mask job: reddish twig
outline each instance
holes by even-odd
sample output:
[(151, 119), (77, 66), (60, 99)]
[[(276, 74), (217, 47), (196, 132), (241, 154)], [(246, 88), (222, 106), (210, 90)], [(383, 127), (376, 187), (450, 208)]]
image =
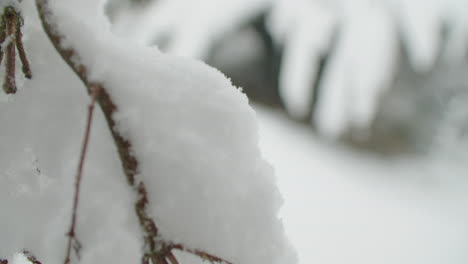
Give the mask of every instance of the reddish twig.
[(96, 85), (92, 85), (91, 88), (92, 91), (91, 96), (91, 103), (89, 104), (88, 111), (86, 127), (80, 157), (76, 178), (72, 212), (72, 217), (69, 232), (67, 233), (68, 239), (65, 261), (63, 262), (66, 264), (70, 263), (71, 254), (72, 246), (72, 242), (76, 240), (76, 235), (75, 231), (76, 227), (76, 222), (80, 190), (83, 169), (89, 142), (90, 135), (93, 117), (94, 107), (98, 96), (100, 91), (100, 87)]
[[(5, 27), (6, 19), (2, 18), (1, 21), (2, 19), (0, 26), (0, 43), (4, 43), (4, 42), (6, 38), (6, 29)], [(0, 65), (2, 62), (4, 54), (4, 51), (2, 47), (0, 47)]]
[(16, 93), (17, 89), (16, 84), (16, 55), (15, 46), (18, 51), (18, 55), (21, 61), (23, 72), (27, 79), (32, 79), (32, 73), (27, 59), (22, 40), (22, 35), (21, 28), (23, 24), (23, 19), (21, 14), (12, 6), (6, 6), (0, 12), (1, 21), (0, 26), (0, 44), (2, 47), (0, 51), (0, 65), (5, 54), (6, 60), (6, 72), (3, 87), (4, 90), (7, 94)]
[(15, 61), (16, 57), (15, 46), (15, 39), (14, 41), (16, 23), (15, 22), (15, 12), (13, 8), (9, 7), (6, 8), (5, 21), (6, 33), (8, 37), (7, 41), (10, 41), (6, 47), (6, 72), (3, 89), (7, 93), (16, 93), (17, 87), (16, 89), (15, 76)]
[[(22, 254), (25, 256), (27, 260), (33, 264), (42, 264), (34, 255), (27, 250), (23, 250)], [(0, 264), (7, 264), (9, 263), (7, 259), (0, 259)]]
[(171, 248), (172, 249), (176, 249), (185, 252), (190, 253), (199, 257), (204, 260), (205, 260), (209, 261), (213, 263), (232, 264), (234, 263), (232, 263), (223, 259), (213, 255), (201, 250), (194, 249), (190, 249), (181, 244), (175, 244), (170, 246)]
[(24, 47), (22, 40), (22, 33), (21, 29), (22, 23), (21, 19), (17, 17), (16, 25), (15, 40), (16, 46), (18, 51), (18, 55), (22, 64), (22, 71), (26, 78), (31, 79), (32, 77), (32, 72), (25, 52)]
[(172, 252), (171, 250), (167, 255), (167, 257), (171, 263), (172, 264), (179, 264), (178, 260), (177, 259)]
[(23, 253), (25, 256), (31, 263), (36, 264), (42, 264), (33, 254), (26, 250), (24, 250)]

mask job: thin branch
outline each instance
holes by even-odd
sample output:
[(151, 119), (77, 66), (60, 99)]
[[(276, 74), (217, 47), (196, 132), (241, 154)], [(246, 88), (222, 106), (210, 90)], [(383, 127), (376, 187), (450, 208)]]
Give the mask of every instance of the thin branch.
[(23, 41), (22, 43), (21, 19), (17, 17), (17, 20), (15, 39), (19, 57), (22, 64), (22, 70), (26, 78), (31, 79), (32, 77), (32, 73), (24, 48)]
[(76, 241), (76, 235), (75, 231), (76, 227), (76, 222), (78, 207), (82, 174), (87, 151), (90, 135), (92, 124), (94, 108), (96, 101), (100, 91), (100, 86), (94, 85), (90, 87), (92, 91), (91, 96), (91, 103), (89, 104), (88, 111), (86, 127), (82, 147), (78, 168), (76, 177), (74, 198), (73, 201), (72, 217), (69, 232), (67, 233), (68, 239), (65, 259), (64, 263), (66, 264), (70, 263), (72, 247), (73, 241)]
[(33, 254), (26, 250), (24, 250), (23, 253), (25, 256), (31, 263), (36, 264), (42, 264)]
[(175, 245), (171, 245), (172, 250), (173, 249), (176, 249), (185, 252), (190, 253), (210, 262), (214, 263), (229, 264), (233, 264), (233, 263), (218, 257), (214, 255), (208, 253), (204, 251), (195, 249), (190, 249), (181, 244), (173, 244)]
[(172, 264), (179, 264), (178, 260), (176, 258), (172, 252), (172, 251), (168, 253), (167, 257), (171, 263)]
[(6, 47), (6, 73), (3, 86), (4, 90), (7, 94), (16, 93), (17, 87), (16, 89), (15, 76), (15, 62), (16, 58), (15, 49), (15, 42), (14, 35), (16, 27), (14, 9), (13, 11), (9, 10), (14, 8), (7, 7), (5, 13), (6, 33), (9, 38), (11, 38), (6, 41), (10, 41)]
[[(2, 19), (0, 26), (0, 43), (4, 43), (4, 42), (6, 38), (6, 32), (5, 19), (2, 18), (1, 21)], [(4, 54), (4, 51), (2, 47), (0, 45), (0, 65), (2, 62)]]
[(6, 55), (6, 73), (4, 78), (3, 89), (8, 94), (16, 93), (17, 89), (16, 84), (16, 49), (18, 50), (18, 54), (22, 64), (23, 72), (26, 78), (30, 79), (32, 78), (32, 74), (23, 45), (21, 28), (23, 25), (23, 18), (20, 12), (18, 12), (12, 5), (8, 5), (0, 10), (0, 16), (1, 20), (0, 25), (0, 64), (2, 63), (4, 55)]
[(155, 252), (156, 248), (156, 238), (158, 233), (158, 229), (152, 219), (148, 216), (146, 208), (149, 202), (148, 199), (148, 194), (144, 185), (141, 181), (137, 189), (138, 194), (138, 199), (135, 205), (135, 211), (138, 217), (141, 226), (145, 232), (145, 244), (148, 249), (147, 251), (151, 253), (151, 252)]

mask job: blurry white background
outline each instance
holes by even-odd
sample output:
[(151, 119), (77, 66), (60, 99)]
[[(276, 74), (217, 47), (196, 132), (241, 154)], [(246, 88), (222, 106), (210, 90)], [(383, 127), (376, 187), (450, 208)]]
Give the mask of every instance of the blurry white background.
[(110, 0), (107, 11), (115, 32), (136, 41), (158, 46), (161, 50), (181, 56), (198, 58), (221, 70), (246, 92), (257, 112), (260, 125), (261, 147), (267, 160), (274, 166), (284, 201), (282, 213), (286, 230), (298, 253), (301, 264), (383, 263), (416, 264), (463, 264), (468, 262), (468, 191), (466, 134), (468, 122), (467, 92), (468, 4), (461, 0), (241, 0)]

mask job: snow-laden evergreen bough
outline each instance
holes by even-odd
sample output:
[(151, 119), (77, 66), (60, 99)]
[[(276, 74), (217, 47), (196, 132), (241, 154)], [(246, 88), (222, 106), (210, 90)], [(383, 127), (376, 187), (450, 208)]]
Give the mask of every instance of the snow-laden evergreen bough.
[[(209, 60), (210, 52), (216, 49), (222, 39), (262, 16), (266, 15), (266, 31), (271, 35), (275, 48), (282, 51), (278, 82), (279, 94), (287, 112), (297, 120), (310, 120), (321, 135), (331, 139), (338, 139), (351, 132), (363, 138), (367, 137), (376, 118), (382, 98), (393, 86), (399, 71), (400, 58), (408, 59), (412, 69), (419, 74), (426, 74), (440, 62), (461, 63), (467, 58), (468, 32), (468, 22), (464, 0), (256, 0), (148, 0), (144, 8), (121, 8), (113, 11), (115, 33), (129, 35), (137, 42), (157, 43), (173, 54)], [(219, 12), (218, 6), (222, 6), (230, 12)], [(117, 7), (120, 0), (108, 0)]]
[(90, 92), (99, 87), (98, 101), (101, 110), (95, 113), (83, 177), (73, 246), (72, 263), (184, 263), (180, 252), (187, 252), (207, 261), (244, 264), (263, 263), (295, 263), (295, 255), (285, 237), (281, 221), (276, 217), (281, 201), (271, 168), (260, 156), (255, 115), (248, 105), (247, 98), (232, 86), (223, 75), (199, 62), (167, 56), (152, 48), (127, 44), (126, 40), (113, 37), (103, 11), (103, 1), (36, 0), (40, 18), (33, 1), (23, 1), (19, 6), (25, 21), (23, 29), (25, 46), (34, 76), (31, 81), (17, 75), (18, 93), (12, 96), (3, 95), (0, 105), (0, 182), (0, 257), (7, 257), (19, 252), (25, 252), (23, 257), (17, 255), (12, 262), (21, 263), (25, 257), (45, 264), (64, 263), (77, 164), (89, 98), (84, 87)]

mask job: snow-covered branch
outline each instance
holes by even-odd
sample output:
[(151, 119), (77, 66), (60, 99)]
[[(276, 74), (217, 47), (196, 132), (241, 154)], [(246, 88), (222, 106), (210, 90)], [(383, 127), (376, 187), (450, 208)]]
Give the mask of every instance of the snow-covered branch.
[[(143, 263), (162, 264), (179, 264), (174, 251), (182, 251), (214, 263), (295, 263), (294, 253), (287, 241), (277, 214), (281, 201), (270, 166), (262, 158), (259, 151), (255, 116), (246, 99), (222, 74), (199, 62), (171, 57), (147, 47), (135, 47), (115, 37), (107, 30), (102, 1), (87, 0), (82, 2), (55, 0), (37, 0), (35, 9), (29, 0), (20, 4), (25, 16), (26, 50), (31, 51), (31, 66), (37, 77), (30, 81), (19, 82), (18, 92), (12, 100), (1, 105), (0, 120), (4, 125), (0, 145), (9, 151), (8, 158), (0, 160), (0, 167), (6, 167), (0, 188), (0, 204), (5, 210), (3, 220), (16, 228), (9, 228), (7, 224), (0, 226), (0, 256), (8, 255), (25, 248), (36, 254), (43, 263), (57, 263), (65, 257), (67, 263), (75, 261), (67, 253), (64, 234), (68, 224), (63, 219), (73, 215), (73, 224), (68, 234), (71, 242), (78, 233), (82, 247), (79, 258), (81, 263), (102, 263), (112, 259), (116, 251), (122, 254), (115, 263), (125, 263), (140, 258)], [(87, 138), (93, 136), (85, 166), (83, 154), (79, 166), (85, 176), (79, 197), (80, 203), (70, 210), (72, 185), (67, 175), (72, 174), (70, 160), (76, 161), (80, 126), (75, 118), (83, 118), (83, 106), (89, 101), (79, 93), (78, 77), (89, 92), (100, 90), (96, 99), (102, 111), (97, 112), (92, 133), (86, 128)], [(35, 154), (34, 162), (24, 161), (25, 150)], [(16, 142), (4, 141), (10, 133), (16, 134)], [(35, 131), (33, 139), (17, 131)], [(39, 115), (29, 116), (30, 109), (34, 109)], [(29, 122), (15, 122), (24, 119), (23, 115), (28, 116)], [(55, 49), (46, 41), (46, 33)], [(38, 217), (31, 220), (32, 210)], [(57, 51), (66, 63), (60, 62)], [(63, 69), (66, 64), (73, 70)], [(51, 130), (49, 123), (58, 128)], [(37, 175), (39, 165), (41, 173)]]
[(79, 157), (86, 110), (89, 98), (83, 83), (89, 93), (92, 87), (98, 87), (100, 91), (97, 102), (101, 108), (95, 112), (89, 147), (84, 166), (79, 206), (74, 229), (81, 244), (80, 256), (72, 254), (70, 262), (91, 263), (133, 263), (139, 260), (154, 264), (183, 264), (184, 252), (197, 258), (214, 262), (251, 264), (260, 263), (283, 264), (295, 263), (295, 255), (285, 236), (282, 224), (277, 215), (282, 202), (272, 170), (260, 154), (255, 114), (248, 104), (247, 98), (220, 73), (198, 61), (168, 56), (153, 48), (132, 44), (112, 33), (104, 13), (104, 0), (37, 0), (37, 7), (33, 1), (23, 1), (19, 6), (24, 17), (25, 49), (28, 53), (35, 79), (27, 80), (18, 77), (18, 92), (0, 103), (0, 121), (2, 125), (0, 171), (0, 203), (2, 222), (0, 226), (0, 256), (9, 256), (27, 249), (45, 264), (64, 262), (66, 249), (65, 234), (69, 229), (77, 161)]
[[(159, 237), (158, 229), (153, 218), (149, 216), (147, 210), (149, 204), (147, 187), (142, 180), (137, 181), (135, 178), (139, 170), (138, 161), (132, 152), (132, 143), (121, 135), (117, 130), (113, 129), (116, 123), (112, 115), (118, 110), (117, 106), (112, 100), (103, 84), (90, 81), (88, 75), (88, 70), (85, 65), (74, 62), (79, 55), (73, 48), (64, 48), (61, 44), (63, 40), (63, 33), (60, 32), (50, 23), (52, 14), (48, 6), (48, 0), (37, 0), (36, 2), (43, 27), (57, 51), (67, 63), (71, 67), (84, 83), (90, 93), (94, 94), (94, 91), (99, 91), (98, 101), (104, 114), (118, 150), (124, 172), (127, 177), (128, 183), (137, 193), (137, 199), (135, 202), (135, 210), (139, 220), (147, 249), (142, 258), (142, 263), (148, 263), (149, 259), (154, 264), (164, 264), (168, 263), (168, 259), (173, 259), (174, 257), (171, 252), (172, 248), (176, 248), (200, 256), (213, 262), (231, 263), (201, 250), (186, 250), (184, 245), (173, 246)], [(66, 264), (70, 263), (71, 240), (74, 239), (75, 215), (72, 220), (71, 228), (68, 234), (69, 240), (65, 262)], [(79, 168), (79, 176), (81, 176), (82, 165), (84, 160), (84, 154), (86, 150), (84, 146)], [(73, 215), (77, 209), (77, 205), (79, 197), (75, 195)], [(88, 139), (90, 133), (87, 133), (86, 139)], [(79, 179), (77, 179), (77, 186), (79, 186)], [(80, 188), (77, 187), (77, 194)], [(89, 141), (85, 140), (85, 145)], [(88, 132), (90, 123), (88, 123)]]

